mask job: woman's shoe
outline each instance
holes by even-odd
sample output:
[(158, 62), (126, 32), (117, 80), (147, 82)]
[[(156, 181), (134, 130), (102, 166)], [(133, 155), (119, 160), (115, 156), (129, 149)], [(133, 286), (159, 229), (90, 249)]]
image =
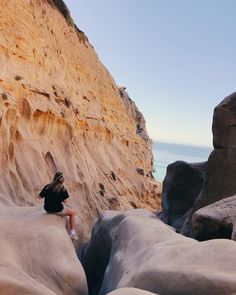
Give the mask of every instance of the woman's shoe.
[(69, 235), (72, 240), (78, 240), (79, 238), (76, 233), (75, 230), (71, 230), (70, 235)]

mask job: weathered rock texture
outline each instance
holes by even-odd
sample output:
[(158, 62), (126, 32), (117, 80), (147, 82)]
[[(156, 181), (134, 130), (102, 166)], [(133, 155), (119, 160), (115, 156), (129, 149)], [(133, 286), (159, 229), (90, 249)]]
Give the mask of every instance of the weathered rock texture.
[(162, 200), (163, 214), (162, 218), (164, 222), (174, 227), (180, 232), (184, 223), (186, 216), (193, 206), (194, 201), (199, 194), (202, 188), (204, 180), (207, 162), (201, 163), (196, 163), (192, 164), (182, 161), (178, 161), (171, 164), (167, 166), (167, 172), (163, 184)]
[[(124, 91), (120, 92), (110, 74), (100, 62), (93, 48), (89, 43), (87, 37), (75, 26), (65, 5), (61, 0), (14, 1), (10, 0), (0, 0), (0, 7), (0, 125), (0, 173), (1, 201), (11, 199), (16, 205), (35, 205), (34, 197), (51, 178), (56, 170), (64, 171), (66, 181), (66, 185), (72, 197), (71, 205), (76, 209), (86, 225), (93, 222), (100, 211), (107, 208), (120, 209), (138, 207), (156, 208), (160, 203), (158, 196), (160, 190), (159, 185), (152, 177), (152, 160), (151, 141), (147, 135), (143, 118)], [(142, 170), (143, 174), (138, 173)]]
[(192, 221), (193, 232), (195, 237), (199, 240), (203, 240), (219, 238), (226, 238), (236, 240), (236, 194), (234, 196), (221, 200), (210, 205), (200, 209), (193, 214)]
[(211, 154), (208, 160), (208, 164), (204, 186), (202, 191), (195, 205), (195, 210), (230, 196), (236, 194), (236, 182), (234, 178), (236, 174), (236, 92), (227, 97), (215, 108), (214, 112), (212, 129), (213, 131), (213, 140), (214, 150)]
[(97, 294), (102, 295), (106, 294), (118, 288), (127, 287), (132, 287), (146, 290), (155, 293), (165, 295), (190, 295), (206, 294), (211, 295), (232, 294), (236, 294), (236, 245), (234, 241), (223, 239), (213, 240), (201, 242), (183, 236), (174, 232), (172, 228), (162, 222), (152, 214), (145, 210), (138, 209), (122, 213), (111, 211), (104, 212), (94, 227), (91, 239), (84, 252), (83, 263), (88, 280), (89, 290), (91, 295)]
[[(0, 244), (0, 294), (9, 295), (86, 295), (88, 295), (86, 277), (84, 271), (76, 255), (72, 242), (69, 237), (66, 230), (64, 218), (54, 215), (44, 213), (41, 207), (34, 208), (28, 207), (19, 207), (9, 203), (7, 207), (0, 205), (1, 212), (0, 217), (1, 221), (0, 226), (1, 243)], [(81, 230), (79, 233), (81, 239)]]

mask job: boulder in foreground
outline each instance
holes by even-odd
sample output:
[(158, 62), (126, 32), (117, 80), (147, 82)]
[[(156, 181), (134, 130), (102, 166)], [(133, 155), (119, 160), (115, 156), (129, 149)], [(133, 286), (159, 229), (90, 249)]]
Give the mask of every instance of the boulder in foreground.
[(193, 230), (195, 237), (199, 240), (204, 240), (220, 238), (226, 238), (236, 240), (236, 194), (234, 196), (221, 200), (210, 205), (200, 209), (193, 214), (192, 223)]
[(145, 210), (137, 209), (139, 210), (131, 210), (125, 213), (121, 213), (113, 211), (105, 211), (101, 216), (94, 228), (91, 239), (84, 252), (83, 259), (83, 263), (87, 276), (90, 294), (95, 294), (104, 295), (118, 288), (127, 287), (132, 287), (146, 290), (155, 293), (165, 295), (196, 295), (200, 294), (217, 295), (224, 295), (236, 293), (236, 245), (233, 241), (224, 239), (201, 242), (188, 238), (176, 233), (172, 229), (157, 218), (151, 213)]
[(27, 208), (12, 206), (8, 208), (1, 206), (1, 216), (0, 233), (1, 237), (0, 250), (0, 259), (1, 263), (0, 268), (0, 294), (9, 295), (87, 295), (87, 284), (84, 271), (76, 255), (75, 250), (66, 230), (64, 218), (51, 214), (45, 214), (41, 208)]

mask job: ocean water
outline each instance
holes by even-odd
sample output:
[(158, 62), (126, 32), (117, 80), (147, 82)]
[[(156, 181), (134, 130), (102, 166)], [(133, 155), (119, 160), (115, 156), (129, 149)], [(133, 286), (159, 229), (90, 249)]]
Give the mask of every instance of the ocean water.
[(160, 142), (153, 142), (154, 168), (154, 176), (158, 181), (162, 182), (164, 178), (166, 173), (166, 169), (169, 164), (179, 160), (185, 161), (191, 163), (202, 162), (207, 161), (210, 154), (213, 148), (209, 147), (204, 147), (188, 145), (179, 144), (175, 144)]

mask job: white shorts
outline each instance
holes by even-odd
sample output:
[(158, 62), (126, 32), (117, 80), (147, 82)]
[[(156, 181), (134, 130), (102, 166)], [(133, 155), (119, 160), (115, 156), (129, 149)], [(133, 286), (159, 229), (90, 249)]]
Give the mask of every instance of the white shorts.
[(64, 210), (57, 212), (53, 213), (60, 216), (65, 216), (66, 214), (66, 210), (67, 208), (64, 204), (63, 209)]

